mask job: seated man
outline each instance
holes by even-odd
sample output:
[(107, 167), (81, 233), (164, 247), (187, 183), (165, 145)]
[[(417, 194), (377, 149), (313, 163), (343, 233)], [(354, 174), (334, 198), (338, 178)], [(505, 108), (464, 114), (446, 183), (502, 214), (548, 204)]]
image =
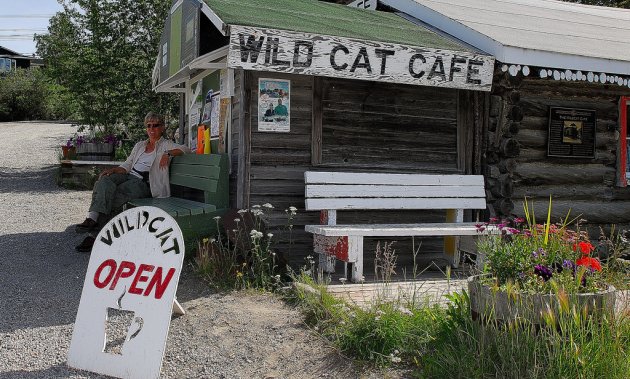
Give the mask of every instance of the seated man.
[(87, 217), (83, 222), (74, 226), (77, 233), (92, 232), (75, 249), (80, 252), (90, 252), (95, 240), (95, 233), (112, 217), (121, 211), (124, 204), (130, 200), (139, 198), (152, 197), (161, 198), (170, 196), (169, 175), (169, 158), (191, 152), (189, 148), (175, 143), (162, 137), (165, 129), (163, 117), (150, 111), (146, 116), (144, 122), (149, 138), (136, 144), (125, 162), (117, 167), (103, 171), (94, 186), (91, 203)]

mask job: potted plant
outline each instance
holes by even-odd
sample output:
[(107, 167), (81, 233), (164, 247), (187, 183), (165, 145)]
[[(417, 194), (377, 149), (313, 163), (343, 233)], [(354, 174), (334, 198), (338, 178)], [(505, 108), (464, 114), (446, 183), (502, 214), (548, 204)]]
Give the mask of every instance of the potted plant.
[(76, 159), (76, 147), (74, 144), (74, 140), (72, 137), (67, 140), (65, 145), (62, 145), (62, 153), (63, 159), (70, 159), (68, 160)]
[[(561, 224), (551, 224), (551, 199), (550, 199), (546, 224), (537, 224), (529, 212), (527, 199), (524, 204), (526, 219), (517, 218), (511, 221), (491, 219), (489, 223), (496, 224), (502, 233), (498, 235), (483, 235), (478, 239), (477, 248), (482, 259), (480, 263), (482, 273), (467, 279), (473, 317), (483, 317), (502, 321), (527, 320), (536, 324), (544, 324), (545, 317), (553, 317), (561, 307), (569, 306), (579, 312), (590, 314), (612, 313), (614, 309), (615, 295), (615, 288), (604, 281), (603, 272), (606, 268), (595, 255), (596, 248), (591, 242), (586, 232), (581, 230), (577, 222), (574, 230), (569, 228), (568, 216)], [(481, 224), (477, 226), (482, 231), (489, 224)]]

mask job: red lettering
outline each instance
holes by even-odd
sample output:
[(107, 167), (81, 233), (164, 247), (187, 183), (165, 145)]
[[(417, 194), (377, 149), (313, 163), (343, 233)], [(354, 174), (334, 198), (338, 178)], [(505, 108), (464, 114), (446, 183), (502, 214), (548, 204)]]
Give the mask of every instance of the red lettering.
[[(93, 281), (96, 287), (101, 289), (105, 287), (109, 283), (113, 276), (117, 266), (116, 261), (112, 259), (108, 259), (103, 262), (97, 269), (95, 273)], [(100, 277), (103, 269), (107, 267), (111, 268), (107, 276), (104, 281), (100, 281)]]
[(150, 272), (153, 271), (154, 267), (153, 265), (141, 264), (140, 265), (131, 285), (128, 292), (134, 294), (142, 294), (143, 289), (137, 287), (138, 282), (145, 282), (148, 280), (148, 276), (142, 275), (144, 271)]
[(109, 288), (110, 290), (114, 290), (115, 286), (116, 286), (119, 279), (122, 278), (126, 278), (131, 276), (135, 270), (136, 265), (132, 262), (126, 261), (122, 261), (119, 266), (117, 270), (111, 285)]
[(155, 296), (156, 299), (160, 299), (165, 291), (172, 277), (175, 272), (175, 268), (170, 268), (164, 280), (162, 280), (162, 267), (158, 267), (148, 286), (143, 295), (144, 296), (148, 296), (151, 292), (154, 286), (156, 287)]

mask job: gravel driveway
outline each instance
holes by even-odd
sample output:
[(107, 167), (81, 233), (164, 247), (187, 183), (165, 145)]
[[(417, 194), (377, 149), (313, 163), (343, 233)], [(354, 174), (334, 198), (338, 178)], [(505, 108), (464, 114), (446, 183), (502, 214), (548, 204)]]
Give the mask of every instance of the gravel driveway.
[[(0, 334), (0, 378), (97, 378), (101, 376), (69, 368), (65, 363), (89, 255), (75, 253), (74, 247), (83, 237), (75, 233), (72, 225), (83, 220), (91, 192), (67, 190), (57, 187), (55, 180), (60, 145), (76, 130), (71, 125), (30, 122), (26, 123), (0, 123)], [(180, 280), (178, 298), (189, 313), (172, 320), (162, 370), (163, 378), (365, 378), (392, 377), (378, 372), (363, 372), (304, 327), (298, 312), (271, 296), (256, 294), (216, 294), (198, 281), (190, 268), (185, 268)]]

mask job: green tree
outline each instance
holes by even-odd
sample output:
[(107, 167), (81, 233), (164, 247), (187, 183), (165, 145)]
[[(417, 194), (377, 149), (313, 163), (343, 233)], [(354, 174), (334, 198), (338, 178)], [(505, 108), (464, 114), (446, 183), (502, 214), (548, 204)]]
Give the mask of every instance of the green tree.
[(51, 18), (47, 34), (36, 36), (38, 54), (46, 61), (46, 72), (59, 85), (67, 89), (77, 104), (79, 123), (108, 134), (123, 124), (133, 135), (142, 135), (142, 122), (144, 114), (151, 109), (173, 118), (177, 110), (177, 100), (175, 95), (154, 93), (151, 88), (152, 73), (158, 50), (161, 31), (171, 5), (171, 0), (58, 0), (64, 9)]

